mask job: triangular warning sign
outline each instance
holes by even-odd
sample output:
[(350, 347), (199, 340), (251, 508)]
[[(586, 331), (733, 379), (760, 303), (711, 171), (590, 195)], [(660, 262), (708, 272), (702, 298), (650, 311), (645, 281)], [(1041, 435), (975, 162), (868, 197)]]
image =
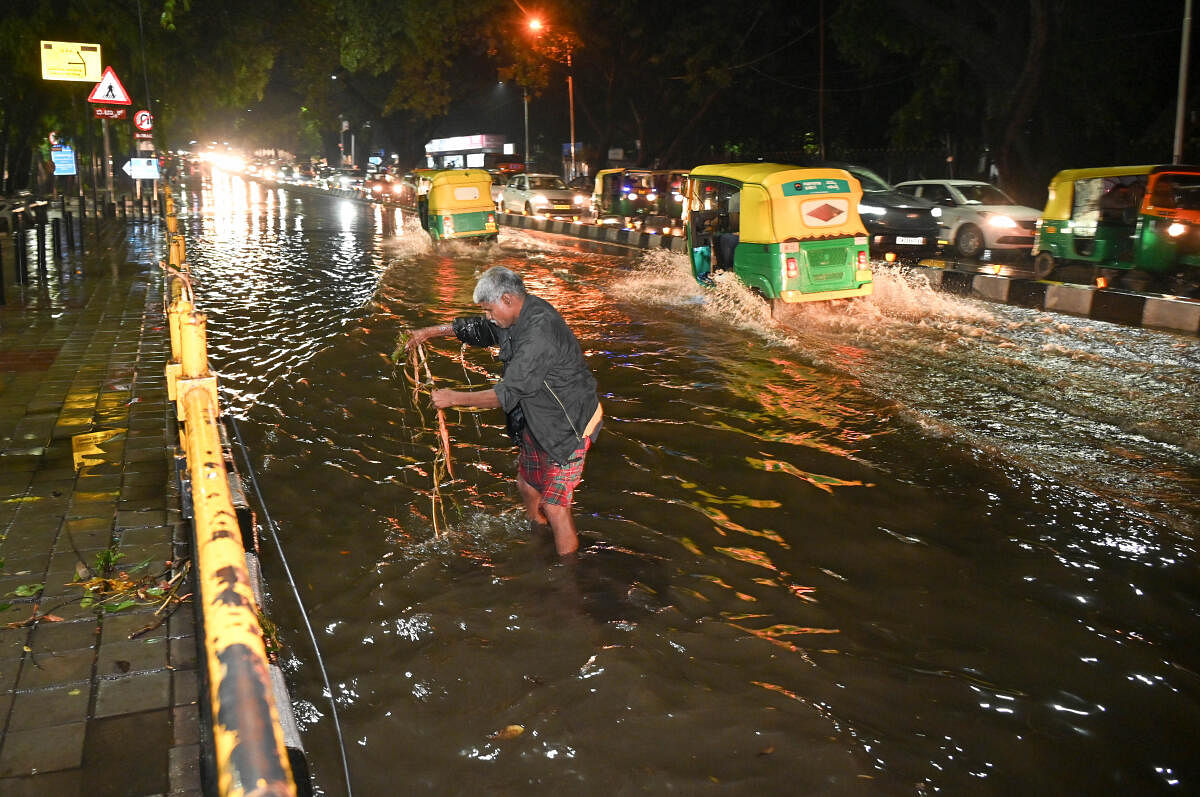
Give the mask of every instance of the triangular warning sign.
[(131, 99), (111, 66), (106, 67), (100, 82), (96, 84), (87, 100), (93, 103), (123, 105), (131, 105)]

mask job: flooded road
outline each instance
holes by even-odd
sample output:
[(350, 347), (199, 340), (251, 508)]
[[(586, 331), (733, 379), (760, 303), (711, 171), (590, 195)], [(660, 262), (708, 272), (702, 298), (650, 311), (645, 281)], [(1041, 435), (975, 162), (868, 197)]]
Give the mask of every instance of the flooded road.
[[(273, 189), (222, 175), (181, 195), (184, 230), (225, 406), (237, 416), (333, 679), (356, 793), (708, 794), (1171, 793), (1200, 790), (1197, 535), (1200, 530), (1200, 346), (1195, 339), (940, 295), (902, 272), (879, 269), (876, 296), (853, 303), (798, 308), (781, 328), (736, 284), (699, 290), (680, 255), (587, 253), (569, 242), (505, 229), (496, 247), (431, 249), (427, 236), (387, 210)], [(559, 565), (548, 540), (530, 538), (512, 479), (515, 458), (499, 413), (448, 413), (458, 478), (440, 485), (446, 526), (436, 538), (431, 513), (435, 436), (426, 399), (417, 402), (389, 359), (401, 330), (469, 314), (475, 274), (498, 263), (523, 273), (531, 290), (557, 305), (578, 336), (599, 383), (607, 421), (575, 500), (584, 549), (576, 566)], [(263, 546), (273, 614), (290, 649), (286, 666), (321, 790), (341, 794), (339, 759), (318, 672), (278, 565)], [(443, 339), (430, 346), (438, 386), (477, 389), (500, 371), (490, 354)]]

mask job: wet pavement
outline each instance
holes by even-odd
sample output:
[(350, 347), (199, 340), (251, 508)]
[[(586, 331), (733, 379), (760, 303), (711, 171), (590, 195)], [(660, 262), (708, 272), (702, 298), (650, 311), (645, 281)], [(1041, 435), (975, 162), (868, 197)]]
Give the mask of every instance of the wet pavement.
[(180, 517), (170, 455), (174, 419), (163, 371), (169, 351), (162, 310), (162, 278), (157, 263), (166, 240), (156, 221), (110, 221), (98, 226), (89, 218), (85, 252), (69, 249), (61, 260), (50, 255), (41, 275), (31, 254), (28, 285), (16, 284), (12, 237), (0, 236), (5, 302), (0, 308), (0, 795), (200, 794), (197, 656), (191, 603), (178, 600), (192, 590), (186, 570), (190, 536)]

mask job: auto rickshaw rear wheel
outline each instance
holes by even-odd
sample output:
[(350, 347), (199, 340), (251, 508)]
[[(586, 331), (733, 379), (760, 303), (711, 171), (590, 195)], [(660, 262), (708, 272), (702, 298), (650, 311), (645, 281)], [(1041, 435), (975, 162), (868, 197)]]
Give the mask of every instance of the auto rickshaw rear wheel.
[(1046, 279), (1053, 273), (1057, 265), (1055, 258), (1048, 252), (1041, 252), (1034, 257), (1032, 267), (1034, 278), (1039, 280)]

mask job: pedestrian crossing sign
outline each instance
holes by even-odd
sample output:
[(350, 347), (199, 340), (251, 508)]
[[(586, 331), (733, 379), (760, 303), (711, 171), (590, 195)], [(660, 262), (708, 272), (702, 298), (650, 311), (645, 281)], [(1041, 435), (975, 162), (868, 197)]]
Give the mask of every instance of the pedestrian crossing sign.
[(88, 97), (88, 101), (93, 103), (123, 105), (131, 105), (131, 99), (113, 69), (109, 66), (105, 68), (102, 78), (95, 86)]

